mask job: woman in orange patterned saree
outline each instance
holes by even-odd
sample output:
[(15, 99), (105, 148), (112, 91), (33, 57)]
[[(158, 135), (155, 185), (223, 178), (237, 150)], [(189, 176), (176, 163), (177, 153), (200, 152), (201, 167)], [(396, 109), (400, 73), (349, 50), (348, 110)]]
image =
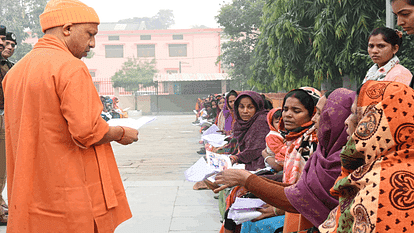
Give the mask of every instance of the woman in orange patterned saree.
[(342, 172), (331, 191), (332, 195), (339, 197), (339, 205), (330, 214), (325, 222), (318, 227), (322, 233), (333, 232), (405, 232), (413, 228), (414, 202), (414, 174), (413, 170), (414, 158), (414, 90), (406, 85), (397, 82), (375, 81), (367, 81), (361, 88), (357, 101), (357, 112), (353, 112), (349, 118), (357, 116), (359, 122), (354, 132), (341, 153)]

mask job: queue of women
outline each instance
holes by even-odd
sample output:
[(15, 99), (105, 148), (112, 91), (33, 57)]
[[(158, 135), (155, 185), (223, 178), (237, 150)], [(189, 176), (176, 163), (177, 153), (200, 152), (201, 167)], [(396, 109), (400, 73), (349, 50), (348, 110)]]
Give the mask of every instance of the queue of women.
[[(213, 185), (208, 185), (216, 193), (225, 194), (227, 210), (237, 197), (253, 197), (261, 199), (268, 204), (258, 210), (263, 214), (252, 221), (237, 225), (225, 214), (221, 232), (398, 232), (405, 232), (413, 228), (414, 190), (414, 133), (414, 91), (410, 86), (413, 80), (411, 72), (401, 65), (396, 55), (401, 45), (401, 36), (399, 32), (388, 28), (376, 28), (368, 38), (368, 53), (375, 64), (368, 71), (363, 82), (356, 92), (342, 88), (326, 92), (322, 95), (315, 88), (305, 87), (289, 91), (284, 98), (281, 110), (275, 109), (268, 111), (265, 107), (265, 99), (256, 92), (246, 91), (237, 93), (233, 107), (228, 109), (232, 118), (230, 134), (234, 144), (229, 143), (222, 148), (213, 148), (216, 153), (228, 153), (233, 163), (244, 163), (246, 169), (228, 169), (218, 174)], [(398, 24), (409, 34), (414, 34), (414, 1), (406, 0), (392, 0), (392, 8), (398, 19)], [(266, 167), (272, 167), (273, 175), (256, 175), (251, 172)], [(229, 98), (228, 94), (225, 98), (226, 104)], [(230, 146), (232, 150), (225, 149)]]

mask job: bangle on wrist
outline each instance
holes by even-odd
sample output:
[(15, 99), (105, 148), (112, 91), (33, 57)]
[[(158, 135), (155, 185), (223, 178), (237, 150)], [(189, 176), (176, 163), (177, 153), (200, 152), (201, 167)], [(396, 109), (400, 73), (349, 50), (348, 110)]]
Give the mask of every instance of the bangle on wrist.
[(280, 210), (276, 207), (274, 207), (274, 212), (276, 216), (280, 216), (281, 214), (278, 213), (278, 210)]
[(123, 131), (121, 138), (118, 140), (115, 141), (119, 142), (120, 141), (124, 138), (125, 134), (125, 128), (121, 126), (120, 126)]

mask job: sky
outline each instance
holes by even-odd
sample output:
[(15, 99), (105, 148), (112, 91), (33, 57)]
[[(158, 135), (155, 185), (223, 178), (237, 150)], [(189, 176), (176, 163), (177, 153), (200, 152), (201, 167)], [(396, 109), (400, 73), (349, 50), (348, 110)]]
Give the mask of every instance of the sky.
[(210, 28), (218, 28), (219, 26), (216, 22), (214, 17), (219, 13), (220, 5), (224, 2), (231, 2), (231, 0), (149, 0), (145, 1), (141, 0), (117, 0), (113, 1), (91, 0), (81, 0), (82, 2), (95, 9), (99, 17), (101, 22), (117, 22), (118, 20), (136, 17), (151, 17), (156, 15), (160, 9), (166, 9), (173, 10), (175, 24), (170, 27), (172, 29), (187, 29), (194, 25), (204, 25)]

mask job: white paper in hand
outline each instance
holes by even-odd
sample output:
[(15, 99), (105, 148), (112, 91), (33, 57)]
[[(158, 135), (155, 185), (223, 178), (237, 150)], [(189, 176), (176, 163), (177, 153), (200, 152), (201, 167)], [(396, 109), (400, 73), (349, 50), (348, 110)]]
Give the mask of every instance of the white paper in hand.
[(149, 117), (145, 116), (143, 117), (138, 118), (140, 119), (124, 118), (120, 118), (112, 119), (107, 122), (109, 125), (110, 126), (122, 126), (138, 129), (142, 126), (156, 119), (156, 117)]
[(215, 169), (208, 165), (203, 157), (201, 157), (197, 162), (184, 172), (185, 176), (186, 179), (191, 182), (196, 182), (204, 180), (204, 179), (207, 175), (212, 174), (215, 172)]
[(232, 219), (237, 223), (235, 224), (240, 224), (244, 222), (252, 220), (260, 216), (262, 212), (260, 212), (255, 209), (260, 208), (266, 203), (261, 200), (262, 199), (256, 198), (238, 198), (237, 196), (236, 200), (230, 208), (228, 216), (228, 218)]

